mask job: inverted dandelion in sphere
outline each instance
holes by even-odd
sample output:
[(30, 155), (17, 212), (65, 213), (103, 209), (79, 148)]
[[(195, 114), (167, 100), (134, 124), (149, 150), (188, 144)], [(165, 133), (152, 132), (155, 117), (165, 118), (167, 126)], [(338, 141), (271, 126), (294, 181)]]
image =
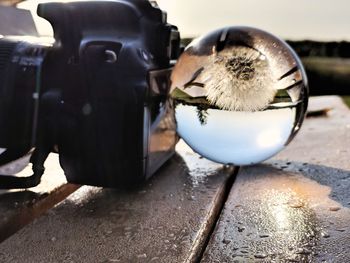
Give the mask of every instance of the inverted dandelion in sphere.
[(205, 84), (207, 100), (213, 105), (226, 110), (241, 111), (256, 111), (267, 107), (269, 103), (273, 101), (277, 91), (274, 85), (274, 78), (268, 62), (262, 54), (251, 48), (242, 46), (238, 46), (225, 49), (220, 52), (214, 52), (211, 56), (212, 62), (205, 67), (201, 74), (208, 74), (208, 78)]
[(208, 159), (226, 164), (247, 165), (260, 162), (269, 158), (281, 150), (292, 140), (301, 126), (307, 106), (308, 92), (305, 74), (301, 63), (296, 55), (285, 42), (264, 31), (247, 27), (232, 27), (218, 30), (192, 42), (178, 60), (171, 77), (172, 81), (171, 95), (175, 102), (175, 111), (179, 135), (197, 152)]

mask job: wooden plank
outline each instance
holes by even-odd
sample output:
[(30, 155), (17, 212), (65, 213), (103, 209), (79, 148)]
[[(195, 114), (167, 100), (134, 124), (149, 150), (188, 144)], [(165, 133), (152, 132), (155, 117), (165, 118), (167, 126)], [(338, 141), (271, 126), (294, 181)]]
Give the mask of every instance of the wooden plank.
[(177, 147), (178, 154), (173, 158), (146, 184), (138, 189), (116, 190), (84, 186), (42, 217), (15, 234), (0, 245), (0, 262), (6, 262), (182, 262), (196, 262), (203, 249), (207, 237), (216, 221), (227, 190), (233, 175), (233, 170), (209, 161), (192, 152), (184, 143), (180, 142)]
[(349, 159), (350, 131), (350, 111), (342, 102), (339, 97), (326, 97), (312, 98), (310, 102), (310, 110), (317, 111), (317, 109), (332, 108), (328, 115), (307, 119), (300, 133), (288, 147), (272, 160), (260, 165), (243, 168), (238, 174), (235, 182), (203, 258), (203, 262), (350, 262), (350, 223), (350, 166)]
[[(0, 242), (2, 241), (39, 216), (47, 210), (51, 208), (77, 189), (80, 186), (67, 184), (63, 171), (59, 166), (58, 155), (55, 154), (51, 154), (45, 164), (46, 168), (46, 172), (42, 178), (41, 184), (36, 187), (25, 190), (0, 190)], [(14, 173), (18, 176), (28, 176), (32, 173), (31, 169), (31, 165), (28, 165), (29, 160), (29, 156), (25, 156), (25, 157), (0, 168), (0, 174), (10, 174)], [(21, 171), (24, 167), (26, 168), (22, 171)]]

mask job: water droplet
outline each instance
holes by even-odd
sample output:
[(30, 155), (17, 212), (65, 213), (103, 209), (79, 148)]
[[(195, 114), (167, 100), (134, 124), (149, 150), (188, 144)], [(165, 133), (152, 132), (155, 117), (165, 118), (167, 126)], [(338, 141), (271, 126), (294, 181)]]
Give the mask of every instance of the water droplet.
[(255, 254), (254, 257), (258, 259), (263, 259), (267, 257), (267, 254), (263, 253), (257, 253), (259, 254)]
[(223, 243), (226, 245), (227, 245), (232, 242), (230, 241), (232, 240), (227, 239), (223, 239), (222, 242)]
[(347, 230), (343, 229), (336, 229), (336, 231), (341, 232), (345, 232)]
[(299, 248), (296, 250), (296, 254), (308, 255), (312, 253), (311, 252), (309, 249), (305, 248)]
[(288, 202), (289, 207), (294, 208), (300, 208), (304, 207), (304, 203), (302, 201), (298, 200), (293, 200)]
[(188, 200), (193, 201), (197, 200), (196, 199), (195, 196), (191, 195), (188, 199)]
[(329, 238), (331, 236), (326, 232), (321, 232), (321, 236), (325, 238)]
[(339, 211), (341, 208), (337, 206), (332, 206), (334, 207), (330, 207), (329, 210), (335, 212), (335, 211)]
[[(180, 136), (200, 155), (219, 163), (239, 165), (247, 165), (258, 163), (271, 157), (285, 147), (295, 135), (302, 122), (304, 113), (306, 109), (305, 104), (307, 100), (306, 83), (302, 67), (294, 53), (284, 42), (258, 29), (233, 27), (228, 29), (225, 41), (216, 43), (223, 31), (218, 30), (191, 43), (179, 59), (171, 76), (172, 80), (171, 95), (175, 102), (175, 115), (177, 122), (177, 130)], [(254, 43), (258, 43), (261, 39), (262, 44), (250, 47)]]
[(266, 238), (270, 236), (267, 234), (260, 234), (259, 237), (262, 238)]
[(113, 231), (111, 230), (107, 230), (105, 233), (109, 235), (113, 233)]
[(243, 227), (238, 226), (238, 228), (237, 226), (238, 232), (243, 232), (245, 229), (245, 227), (241, 226)]
[(143, 253), (145, 254), (141, 254), (137, 255), (137, 258), (147, 258), (147, 254)]

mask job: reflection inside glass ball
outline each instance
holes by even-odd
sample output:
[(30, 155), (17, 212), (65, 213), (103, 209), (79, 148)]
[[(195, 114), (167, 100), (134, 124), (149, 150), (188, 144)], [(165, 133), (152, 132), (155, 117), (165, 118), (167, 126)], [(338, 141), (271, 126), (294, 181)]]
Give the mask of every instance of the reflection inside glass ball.
[(308, 93), (305, 74), (302, 65), (296, 55), (286, 43), (270, 34), (257, 29), (246, 27), (231, 27), (218, 30), (193, 41), (186, 49), (179, 59), (172, 73), (172, 82), (171, 95), (175, 102), (175, 110), (178, 133), (194, 150), (203, 156), (214, 161), (226, 164), (245, 165), (261, 162), (271, 157), (284, 148), (292, 139), (299, 129), (304, 117), (307, 105)]

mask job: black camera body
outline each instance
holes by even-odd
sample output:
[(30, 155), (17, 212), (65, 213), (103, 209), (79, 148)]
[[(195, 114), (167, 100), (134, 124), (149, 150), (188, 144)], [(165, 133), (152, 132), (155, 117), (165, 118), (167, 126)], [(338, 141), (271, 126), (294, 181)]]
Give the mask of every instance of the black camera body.
[(44, 171), (43, 163), (51, 151), (59, 152), (60, 163), (69, 182), (99, 186), (111, 187), (142, 182), (148, 178), (173, 154), (177, 140), (174, 112), (171, 101), (168, 97), (172, 62), (179, 54), (180, 37), (176, 27), (166, 23), (166, 14), (146, 0), (120, 0), (106, 1), (95, 1), (39, 4), (38, 14), (49, 21), (53, 27), (55, 43), (46, 43), (41, 39), (26, 39), (6, 37), (0, 38), (0, 148), (7, 149), (0, 156), (0, 165), (13, 160), (34, 149), (31, 159), (34, 175), (27, 178), (18, 178), (11, 176), (0, 176), (0, 188), (20, 188), (33, 186), (40, 182), (40, 178)]

